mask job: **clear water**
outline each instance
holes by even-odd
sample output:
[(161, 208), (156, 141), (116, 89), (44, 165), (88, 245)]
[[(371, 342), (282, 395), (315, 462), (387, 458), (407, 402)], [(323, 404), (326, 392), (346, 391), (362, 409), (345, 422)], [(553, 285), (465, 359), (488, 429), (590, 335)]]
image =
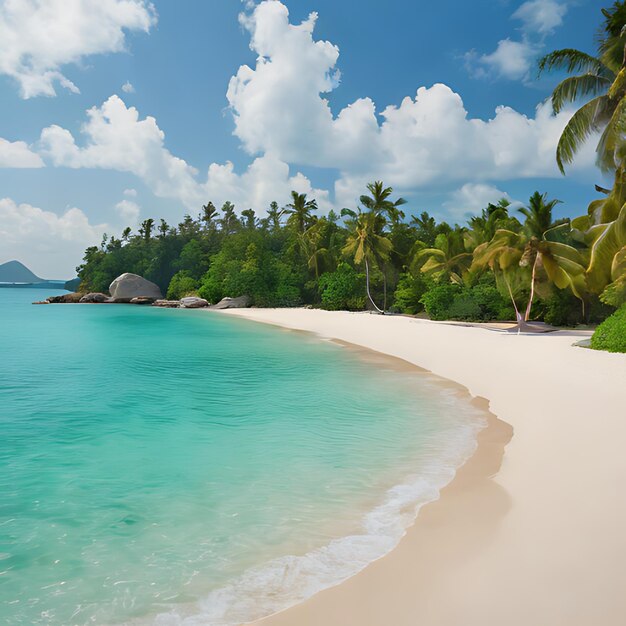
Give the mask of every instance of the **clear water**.
[(279, 610), (351, 575), (395, 546), (420, 505), (434, 498), (472, 448), (483, 418), (465, 397), (431, 375), (401, 368), (388, 361), (369, 362), (356, 352), (312, 337), (204, 311), (167, 310), (121, 305), (31, 305), (42, 293), (28, 289), (0, 289), (0, 622), (11, 624), (104, 624), (133, 623), (231, 625)]

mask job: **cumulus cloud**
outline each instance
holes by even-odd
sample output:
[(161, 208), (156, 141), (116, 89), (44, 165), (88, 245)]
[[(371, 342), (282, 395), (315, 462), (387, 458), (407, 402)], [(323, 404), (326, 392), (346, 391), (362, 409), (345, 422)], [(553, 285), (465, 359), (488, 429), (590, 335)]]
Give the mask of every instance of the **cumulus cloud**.
[[(555, 118), (547, 105), (539, 105), (534, 116), (528, 117), (508, 107), (497, 107), (493, 118), (486, 120), (470, 118), (459, 95), (442, 83), (418, 89), (415, 97), (406, 97), (399, 106), (389, 106), (382, 111), (382, 123), (377, 119), (375, 105), (369, 97), (360, 99), (333, 115), (324, 94), (337, 85), (336, 68), (339, 52), (335, 45), (314, 39), (315, 13), (299, 25), (290, 24), (288, 9), (278, 1), (262, 2), (242, 22), (250, 33), (252, 50), (258, 55), (255, 67), (242, 66), (230, 82), (227, 95), (235, 123), (235, 133), (249, 154), (271, 153), (282, 161), (341, 170), (341, 176), (335, 187), (338, 205), (353, 203), (368, 180), (381, 177), (388, 183), (407, 192), (428, 185), (447, 185), (451, 182), (501, 180), (512, 178), (559, 176), (553, 157), (557, 141), (572, 112), (568, 109)], [(579, 159), (577, 166), (583, 168), (593, 164), (592, 150), (586, 150)], [(502, 57), (501, 64), (511, 72), (523, 72), (529, 66), (515, 67), (513, 60)]]
[(136, 202), (130, 200), (124, 199), (116, 204), (115, 208), (125, 226), (135, 226), (139, 223), (139, 219), (141, 208)]
[(63, 74), (61, 69), (64, 65), (81, 63), (84, 58), (91, 55), (118, 52), (126, 49), (126, 31), (137, 31), (148, 32), (156, 22), (156, 11), (148, 0), (5, 0), (0, 6), (0, 73), (10, 76), (19, 83), (21, 97), (26, 98), (43, 95), (55, 96), (55, 82), (75, 93), (79, 88)]
[(512, 17), (523, 22), (523, 26), (526, 32), (545, 35), (550, 33), (563, 24), (563, 19), (567, 12), (568, 8), (565, 2), (559, 2), (556, 0), (529, 0), (521, 5), (513, 15)]
[(22, 141), (11, 142), (0, 137), (0, 168), (40, 168), (45, 166), (44, 162), (38, 154), (32, 151), (28, 145)]
[(133, 85), (128, 81), (127, 81), (122, 85), (121, 89), (126, 93), (134, 93), (135, 89)]
[(515, 41), (507, 38), (498, 42), (496, 50), (489, 54), (478, 55), (475, 51), (465, 54), (466, 63), (475, 77), (482, 77), (491, 75), (512, 80), (527, 79), (533, 62), (538, 52), (538, 46), (527, 40)]
[(10, 198), (2, 198), (0, 202), (0, 250), (3, 257), (0, 261), (17, 259), (24, 263), (40, 277), (58, 279), (67, 279), (75, 276), (75, 268), (81, 261), (86, 247), (100, 243), (103, 233), (108, 229), (105, 224), (91, 225), (86, 215), (79, 208), (70, 208), (61, 215), (26, 204), (18, 204)]
[(448, 200), (443, 203), (443, 207), (446, 211), (447, 215), (459, 219), (464, 220), (473, 215), (476, 215), (490, 203), (496, 203), (503, 198), (511, 200), (509, 194), (492, 185), (481, 183), (467, 183), (451, 193)]
[(94, 107), (87, 112), (88, 119), (81, 129), (86, 139), (83, 147), (78, 146), (71, 132), (56, 125), (45, 128), (40, 135), (41, 153), (56, 166), (75, 168), (102, 168), (129, 172), (137, 176), (159, 197), (177, 199), (190, 210), (196, 210), (209, 199), (216, 203), (231, 200), (244, 208), (251, 207), (258, 209), (268, 206), (271, 201), (288, 196), (291, 189), (309, 193), (318, 199), (322, 206), (330, 206), (327, 192), (315, 189), (302, 174), (290, 175), (288, 165), (269, 153), (257, 158), (243, 174), (236, 174), (232, 163), (210, 165), (205, 181), (199, 182), (197, 170), (180, 158), (173, 155), (165, 146), (165, 135), (152, 116), (141, 120), (136, 107), (127, 107), (121, 98), (113, 95), (100, 107)]

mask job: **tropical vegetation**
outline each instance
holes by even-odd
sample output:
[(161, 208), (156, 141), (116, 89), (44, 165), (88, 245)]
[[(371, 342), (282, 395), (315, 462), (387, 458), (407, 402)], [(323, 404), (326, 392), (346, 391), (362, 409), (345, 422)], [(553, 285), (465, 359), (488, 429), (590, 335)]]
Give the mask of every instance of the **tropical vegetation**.
[(555, 114), (569, 104), (579, 106), (562, 133), (555, 157), (563, 172), (586, 140), (598, 133), (597, 158), (600, 170), (613, 173), (614, 183), (611, 189), (596, 188), (602, 197), (592, 202), (585, 215), (572, 219), (556, 219), (555, 211), (559, 201), (536, 191), (523, 206), (514, 206), (507, 198), (491, 204), (462, 224), (448, 224), (423, 211), (418, 215), (407, 215), (407, 202), (381, 181), (369, 183), (356, 206), (321, 215), (316, 201), (297, 191), (262, 208), (262, 217), (250, 208), (240, 211), (228, 201), (219, 209), (210, 201), (194, 216), (186, 215), (178, 225), (147, 219), (134, 231), (127, 227), (120, 238), (105, 236), (100, 246), (88, 248), (78, 272), (82, 291), (104, 291), (116, 276), (129, 270), (157, 283), (171, 299), (195, 293), (213, 302), (227, 296), (249, 295), (256, 306), (287, 306), (308, 305), (327, 308), (428, 315), (434, 319), (485, 320), (517, 320), (520, 325), (536, 319), (563, 326), (604, 320), (626, 301), (626, 2), (618, 2), (603, 11), (603, 22), (595, 57), (573, 49), (556, 50), (539, 62), (540, 72), (559, 70), (572, 74), (559, 83), (550, 97)]

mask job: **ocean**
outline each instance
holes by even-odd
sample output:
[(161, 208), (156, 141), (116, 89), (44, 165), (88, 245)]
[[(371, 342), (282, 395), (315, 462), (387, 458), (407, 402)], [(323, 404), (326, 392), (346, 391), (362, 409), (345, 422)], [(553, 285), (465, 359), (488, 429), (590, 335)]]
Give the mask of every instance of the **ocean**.
[(352, 575), (396, 545), (421, 505), (434, 499), (472, 451), (485, 418), (464, 393), (431, 374), (314, 337), (202, 310), (174, 310), (126, 305), (31, 305), (41, 294), (39, 289), (0, 289), (0, 622), (11, 624), (135, 624), (230, 626), (278, 611)]

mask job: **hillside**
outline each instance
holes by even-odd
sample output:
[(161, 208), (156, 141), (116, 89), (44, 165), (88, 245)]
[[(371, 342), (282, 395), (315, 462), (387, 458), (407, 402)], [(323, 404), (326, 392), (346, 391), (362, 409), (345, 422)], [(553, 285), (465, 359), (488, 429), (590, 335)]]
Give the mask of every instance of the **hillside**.
[(0, 283), (35, 283), (41, 282), (45, 281), (37, 276), (19, 261), (14, 260), (1, 264), (0, 265)]

